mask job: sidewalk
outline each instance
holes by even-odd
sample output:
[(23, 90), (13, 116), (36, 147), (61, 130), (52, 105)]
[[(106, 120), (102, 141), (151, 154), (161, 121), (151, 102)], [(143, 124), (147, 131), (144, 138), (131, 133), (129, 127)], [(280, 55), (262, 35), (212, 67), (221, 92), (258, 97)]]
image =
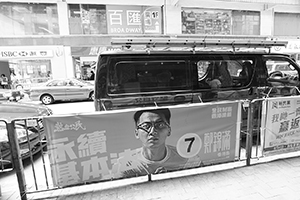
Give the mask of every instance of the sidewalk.
[(32, 193), (27, 195), (28, 199), (34, 200), (39, 199), (62, 200), (90, 200), (94, 199), (109, 200), (121, 199), (128, 200), (193, 200), (199, 199), (204, 200), (300, 200), (300, 156), (295, 157), (279, 159), (273, 161), (268, 161), (261, 163), (258, 162), (249, 166), (230, 166), (230, 164), (202, 168), (153, 176), (152, 181), (148, 182), (146, 177), (129, 179), (117, 181), (92, 184), (38, 193)]

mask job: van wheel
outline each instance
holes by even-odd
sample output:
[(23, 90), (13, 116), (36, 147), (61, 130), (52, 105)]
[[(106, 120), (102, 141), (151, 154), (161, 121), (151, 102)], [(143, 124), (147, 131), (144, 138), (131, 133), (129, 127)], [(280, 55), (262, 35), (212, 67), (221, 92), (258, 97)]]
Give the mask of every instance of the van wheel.
[(41, 97), (41, 102), (46, 105), (48, 105), (54, 102), (54, 100), (52, 96), (48, 94), (46, 94)]
[(90, 100), (94, 101), (95, 97), (94, 92), (93, 90), (91, 93), (90, 91), (89, 98)]

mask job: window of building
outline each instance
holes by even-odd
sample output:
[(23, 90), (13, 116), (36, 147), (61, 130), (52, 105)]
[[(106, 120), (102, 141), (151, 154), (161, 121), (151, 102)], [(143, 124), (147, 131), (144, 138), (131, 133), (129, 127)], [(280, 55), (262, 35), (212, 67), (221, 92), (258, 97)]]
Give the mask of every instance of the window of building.
[(0, 14), (1, 28), (0, 35), (4, 36), (5, 35), (54, 35), (59, 34), (58, 16), (57, 9), (57, 4), (47, 4), (41, 3), (37, 4), (33, 3), (14, 3), (4, 2), (0, 4)]
[(233, 28), (232, 26), (233, 35), (260, 35), (260, 14), (259, 12), (245, 11), (233, 11), (232, 14)]
[(300, 30), (300, 14), (298, 13), (275, 13), (274, 20), (274, 36), (299, 36)]
[(107, 26), (106, 13), (106, 9), (104, 5), (99, 5), (79, 4), (70, 4), (69, 7), (69, 22), (70, 34), (107, 34)]

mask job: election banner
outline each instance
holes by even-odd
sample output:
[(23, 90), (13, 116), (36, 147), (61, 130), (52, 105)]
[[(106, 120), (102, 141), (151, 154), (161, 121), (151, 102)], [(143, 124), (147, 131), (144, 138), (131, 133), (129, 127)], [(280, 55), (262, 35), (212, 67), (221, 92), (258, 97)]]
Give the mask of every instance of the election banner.
[(59, 186), (66, 186), (97, 181), (134, 177), (152, 174), (156, 174), (199, 167), (214, 164), (228, 162), (237, 160), (238, 156), (237, 152), (240, 132), (240, 102), (235, 102), (228, 103), (202, 104), (195, 104), (187, 106), (156, 107), (114, 111), (107, 111), (66, 116), (47, 116), (43, 120), (47, 135), (48, 143), (48, 149), (54, 185)]
[(289, 152), (296, 151), (300, 149), (300, 129), (299, 125), (300, 119), (300, 97), (290, 97), (282, 97), (266, 99), (263, 105), (263, 109), (265, 112), (262, 118), (262, 132), (261, 136), (262, 144), (262, 148), (264, 155)]

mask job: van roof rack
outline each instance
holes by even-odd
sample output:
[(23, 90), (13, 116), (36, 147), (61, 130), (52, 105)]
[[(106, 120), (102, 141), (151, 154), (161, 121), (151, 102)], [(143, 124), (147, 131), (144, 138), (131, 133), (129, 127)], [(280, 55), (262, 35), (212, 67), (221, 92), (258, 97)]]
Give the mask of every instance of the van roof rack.
[(267, 48), (269, 49), (274, 46), (285, 46), (289, 43), (287, 41), (269, 40), (261, 40), (255, 39), (251, 40), (243, 39), (205, 39), (207, 38), (202, 39), (188, 38), (187, 39), (183, 38), (148, 38), (111, 38), (111, 45), (120, 45), (128, 49), (132, 48), (134, 46), (143, 46), (147, 49), (152, 49), (156, 47), (163, 47), (167, 48), (172, 47), (178, 47), (191, 48), (195, 51), (195, 48), (218, 47), (231, 47), (235, 51), (236, 48)]

